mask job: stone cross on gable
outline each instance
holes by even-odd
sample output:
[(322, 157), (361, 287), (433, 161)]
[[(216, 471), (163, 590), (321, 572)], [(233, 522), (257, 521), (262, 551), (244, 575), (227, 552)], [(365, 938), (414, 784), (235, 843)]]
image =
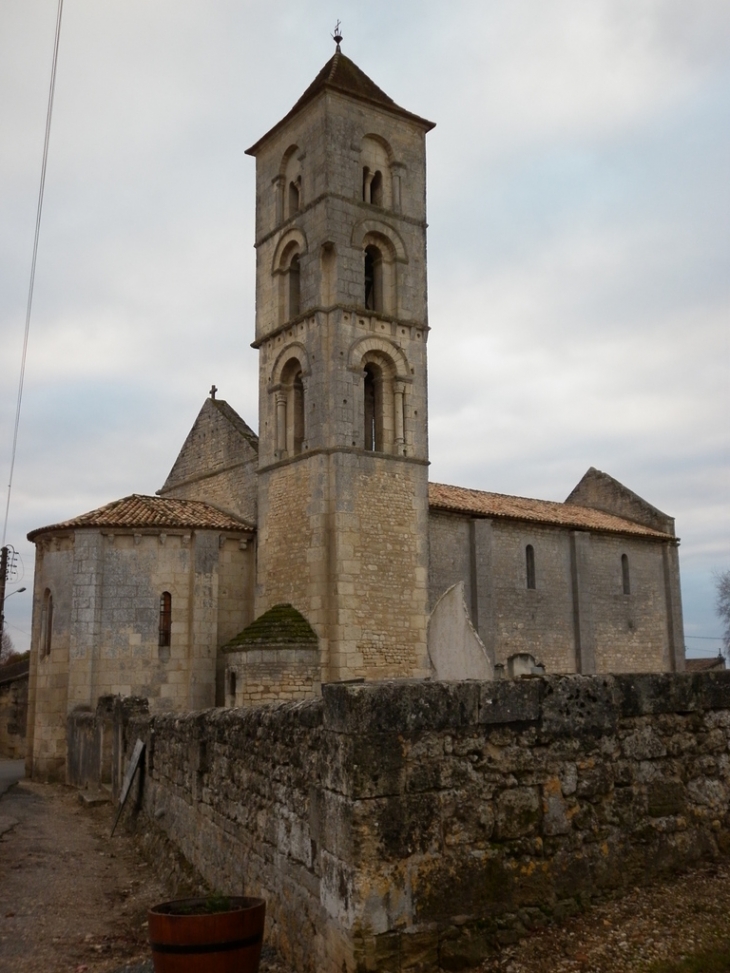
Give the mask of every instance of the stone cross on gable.
[(215, 400), (216, 396), (216, 392), (218, 391), (217, 387), (213, 384), (211, 387), (210, 392), (210, 396), (212, 400)]

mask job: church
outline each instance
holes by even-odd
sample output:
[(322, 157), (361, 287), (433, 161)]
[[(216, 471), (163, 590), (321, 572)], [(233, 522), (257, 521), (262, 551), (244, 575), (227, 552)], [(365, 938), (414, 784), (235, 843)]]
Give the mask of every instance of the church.
[(429, 482), (427, 369), (428, 321), (426, 274), (426, 137), (433, 123), (399, 106), (340, 51), (335, 53), (289, 112), (247, 151), (256, 161), (256, 323), (253, 344), (259, 359), (258, 433), (211, 390), (165, 482), (155, 496), (134, 495), (29, 534), (36, 548), (28, 729), (29, 771), (37, 778), (65, 777), (66, 716), (113, 694), (147, 697), (152, 713), (303, 699), (318, 694), (322, 683), (342, 680), (515, 678), (522, 674), (675, 671), (685, 668), (675, 521), (608, 475), (591, 467), (563, 504)]

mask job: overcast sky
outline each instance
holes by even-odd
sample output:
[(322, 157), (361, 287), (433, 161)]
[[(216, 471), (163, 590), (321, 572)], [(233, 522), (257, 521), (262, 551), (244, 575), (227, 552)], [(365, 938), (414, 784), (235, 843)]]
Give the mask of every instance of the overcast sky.
[[(257, 360), (249, 345), (254, 334), (254, 161), (243, 152), (285, 114), (334, 51), (330, 33), (341, 17), (345, 52), (400, 105), (438, 123), (428, 136), (431, 479), (505, 493), (563, 501), (589, 465), (604, 470), (677, 519), (687, 644), (697, 655), (717, 652), (720, 626), (714, 612), (713, 570), (730, 568), (730, 3), (726, 0), (333, 0), (154, 0), (65, 0), (53, 125), (17, 462), (8, 538), (21, 552), (28, 591), (7, 601), (9, 630), (18, 648), (27, 647), (34, 552), (25, 533), (135, 492), (152, 494), (161, 486), (212, 384), (251, 425), (257, 426)], [(0, 486), (7, 485), (40, 169), (57, 0), (1, 0), (0, 19)]]

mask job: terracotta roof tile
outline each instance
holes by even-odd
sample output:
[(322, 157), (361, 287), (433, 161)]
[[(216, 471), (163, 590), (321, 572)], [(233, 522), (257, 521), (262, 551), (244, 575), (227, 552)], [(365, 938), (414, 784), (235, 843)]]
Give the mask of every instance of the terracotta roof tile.
[(695, 672), (711, 671), (716, 670), (725, 670), (726, 666), (724, 657), (720, 655), (707, 658), (686, 658), (685, 663), (686, 671), (690, 673)]
[(493, 518), (529, 521), (553, 526), (570, 527), (577, 529), (660, 538), (666, 538), (670, 536), (661, 532), (605, 512), (577, 505), (497, 494), (437, 483), (429, 483), (429, 506), (433, 509)]
[(141, 528), (174, 528), (228, 530), (253, 530), (253, 526), (220, 511), (204, 502), (133, 494), (69, 520), (34, 530), (27, 535), (30, 541), (40, 534), (52, 531), (91, 528), (121, 528), (128, 529)]

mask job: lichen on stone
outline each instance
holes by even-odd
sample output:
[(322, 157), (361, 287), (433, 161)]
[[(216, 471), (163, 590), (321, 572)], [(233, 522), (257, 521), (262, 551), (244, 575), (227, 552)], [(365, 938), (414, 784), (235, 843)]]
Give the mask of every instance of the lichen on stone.
[(316, 634), (304, 616), (289, 603), (275, 605), (222, 647), (223, 652), (232, 652), (261, 647), (267, 645), (316, 645), (318, 641)]

